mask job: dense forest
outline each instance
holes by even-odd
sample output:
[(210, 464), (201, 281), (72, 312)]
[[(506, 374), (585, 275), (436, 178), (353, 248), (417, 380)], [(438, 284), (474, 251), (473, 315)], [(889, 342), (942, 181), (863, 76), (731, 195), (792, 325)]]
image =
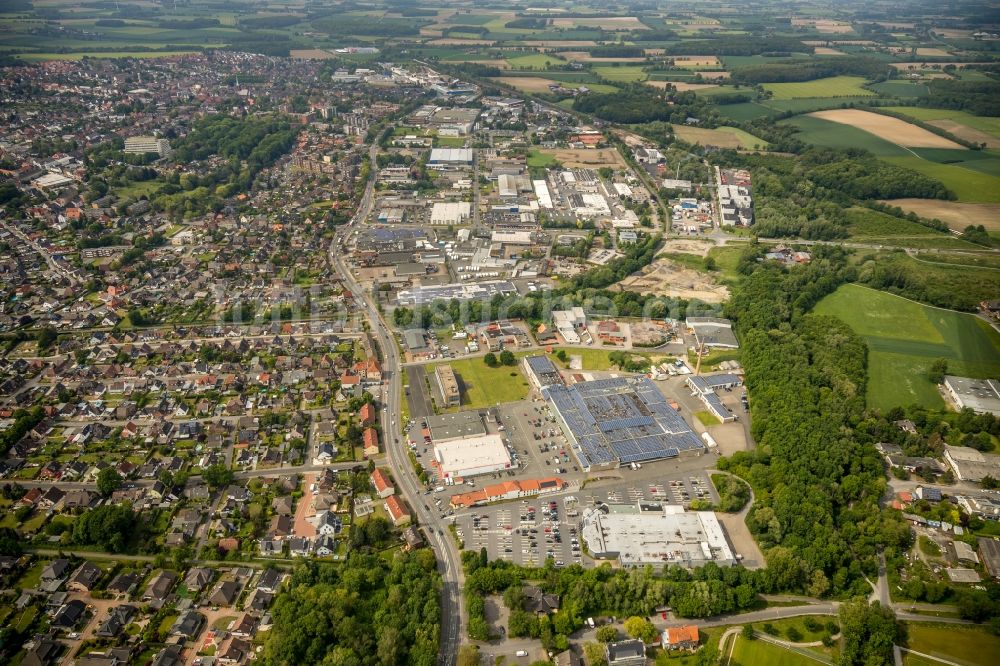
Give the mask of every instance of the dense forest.
[(734, 81), (752, 84), (778, 82), (799, 82), (840, 75), (857, 75), (872, 80), (887, 77), (889, 67), (883, 62), (869, 57), (841, 57), (822, 60), (811, 60), (805, 59), (735, 68), (732, 75)]
[(397, 555), (389, 561), (377, 555), (351, 555), (343, 565), (310, 562), (300, 564), (295, 570), (291, 580), (278, 595), (272, 608), (273, 625), (262, 654), (263, 666), (296, 666), (300, 664), (350, 664), (388, 666), (398, 665), (433, 666), (437, 660), (440, 625), (439, 593), (441, 584), (433, 552), (425, 549)]
[(865, 412), (866, 350), (861, 339), (837, 319), (806, 314), (817, 301), (854, 275), (841, 249), (817, 247), (811, 265), (788, 271), (772, 264), (744, 263), (747, 275), (727, 307), (727, 314), (734, 320), (741, 339), (746, 386), (753, 397), (753, 435), (758, 448), (720, 461), (719, 466), (747, 479), (755, 489), (756, 501), (747, 521), (770, 563), (777, 552), (798, 562), (796, 573), (788, 582), (812, 595), (853, 593), (865, 595), (870, 588), (862, 575), (874, 571), (876, 553), (880, 548), (905, 546), (911, 531), (897, 513), (882, 513), (877, 503), (886, 486), (880, 458), (871, 443), (863, 443), (851, 430)]
[(667, 104), (664, 95), (644, 84), (632, 84), (619, 92), (611, 93), (593, 93), (576, 97), (573, 103), (573, 110), (594, 115), (608, 121), (624, 124), (646, 123), (656, 121), (664, 121), (682, 124), (691, 116), (702, 118), (710, 112), (708, 103), (690, 92), (670, 94), (669, 101), (674, 104)]
[(928, 107), (961, 110), (977, 115), (988, 116), (1000, 116), (1000, 105), (997, 101), (1000, 97), (1000, 81), (959, 81), (948, 79), (934, 79), (928, 82), (929, 95), (916, 100), (919, 105)]

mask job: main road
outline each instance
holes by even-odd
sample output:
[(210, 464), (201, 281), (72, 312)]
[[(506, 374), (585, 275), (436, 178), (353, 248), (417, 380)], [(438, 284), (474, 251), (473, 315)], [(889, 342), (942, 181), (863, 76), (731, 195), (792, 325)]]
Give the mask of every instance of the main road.
[(377, 169), (377, 142), (373, 142), (369, 154), (370, 174), (356, 213), (349, 224), (339, 230), (331, 242), (329, 252), (330, 264), (361, 303), (372, 334), (382, 350), (383, 379), (385, 386), (381, 416), (382, 429), (388, 462), (399, 490), (424, 528), (429, 544), (435, 552), (443, 582), (441, 605), (441, 635), (439, 653), (439, 663), (450, 666), (456, 663), (458, 650), (462, 639), (463, 604), (461, 592), (464, 578), (457, 546), (437, 515), (426, 508), (421, 493), (422, 487), (410, 463), (406, 445), (401, 436), (403, 424), (396, 422), (401, 418), (402, 362), (395, 339), (373, 300), (370, 293), (357, 282), (345, 262), (341, 250), (342, 244), (351, 230), (367, 219), (374, 202), (374, 188)]

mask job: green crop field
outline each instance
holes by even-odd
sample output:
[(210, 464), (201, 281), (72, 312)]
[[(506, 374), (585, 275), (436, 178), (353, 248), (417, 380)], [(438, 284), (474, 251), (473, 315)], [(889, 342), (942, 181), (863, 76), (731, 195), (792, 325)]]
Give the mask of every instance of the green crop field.
[(812, 98), (866, 96), (875, 96), (873, 92), (861, 87), (865, 81), (864, 77), (846, 76), (836, 76), (806, 82), (786, 83), (767, 83), (762, 85), (765, 89), (772, 92), (774, 100), (787, 100), (803, 98)]
[(767, 148), (770, 144), (766, 141), (743, 130), (735, 127), (725, 126), (716, 127), (717, 131), (725, 132), (736, 136), (740, 140), (744, 147), (749, 149), (760, 148)]
[(566, 64), (565, 60), (557, 56), (550, 54), (541, 54), (535, 53), (506, 58), (507, 62), (515, 69), (526, 69), (531, 68), (535, 70), (544, 70), (555, 64)]
[(859, 97), (809, 97), (789, 99), (777, 99), (761, 100), (761, 104), (777, 112), (789, 112), (796, 114), (845, 107), (851, 104), (859, 105), (870, 101), (870, 97)]
[(988, 174), (960, 165), (935, 163), (912, 155), (897, 157), (885, 157), (886, 160), (899, 166), (910, 168), (940, 181), (957, 195), (959, 201), (965, 202), (996, 203), (1000, 202), (1000, 177)]
[(955, 662), (977, 666), (988, 666), (994, 664), (996, 655), (1000, 653), (1000, 637), (990, 633), (983, 628), (913, 622), (907, 624), (908, 641), (906, 647), (919, 652)]
[(881, 83), (871, 84), (871, 89), (882, 95), (893, 97), (910, 98), (923, 97), (929, 94), (929, 90), (925, 84), (902, 81), (886, 81)]
[(797, 139), (822, 147), (843, 148), (864, 148), (881, 157), (903, 157), (912, 156), (911, 152), (902, 147), (878, 137), (866, 131), (847, 124), (834, 122), (811, 116), (803, 115), (780, 122), (798, 128)]
[(640, 65), (631, 65), (629, 66), (598, 66), (592, 67), (593, 72), (603, 78), (615, 82), (631, 82), (644, 81), (649, 77)]
[(1000, 335), (985, 322), (970, 314), (930, 307), (883, 292), (856, 285), (845, 285), (818, 303), (814, 312), (838, 317), (864, 338), (869, 348), (869, 371), (867, 399), (870, 406), (885, 409), (917, 403), (929, 407), (941, 407), (942, 400), (927, 376), (931, 363), (938, 358), (947, 359), (951, 373), (963, 376), (979, 377), (1000, 376)]
[(177, 56), (198, 53), (198, 51), (140, 51), (118, 52), (103, 52), (95, 51), (93, 52), (61, 53), (29, 53), (17, 54), (17, 58), (27, 61), (64, 60), (80, 60), (85, 57), (96, 58), (153, 58)]
[(715, 107), (720, 114), (730, 119), (738, 121), (751, 120), (775, 114), (774, 110), (757, 103), (750, 102), (736, 104), (718, 105)]

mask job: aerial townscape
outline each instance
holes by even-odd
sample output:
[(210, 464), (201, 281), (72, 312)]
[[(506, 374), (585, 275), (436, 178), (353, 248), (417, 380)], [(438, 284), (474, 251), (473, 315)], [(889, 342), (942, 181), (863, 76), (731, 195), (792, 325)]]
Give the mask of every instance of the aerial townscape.
[(817, 0), (655, 2), (647, 0), (7, 0), (0, 4), (0, 665), (25, 666), (996, 666), (1000, 656), (1000, 7), (992, 0)]

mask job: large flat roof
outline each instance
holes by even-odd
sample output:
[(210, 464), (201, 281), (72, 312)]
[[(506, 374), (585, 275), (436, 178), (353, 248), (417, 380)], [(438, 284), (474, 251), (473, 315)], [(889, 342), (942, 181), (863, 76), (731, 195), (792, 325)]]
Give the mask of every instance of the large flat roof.
[(489, 434), (481, 436), (452, 440), (435, 444), (435, 455), (441, 466), (441, 472), (452, 477), (469, 475), (484, 470), (495, 470), (507, 468), (511, 465), (511, 458), (501, 434)]
[(461, 438), (485, 436), (487, 431), (482, 417), (478, 411), (468, 411), (464, 412), (449, 413), (427, 417), (426, 421), (433, 441), (436, 443)]
[(591, 553), (598, 557), (617, 557), (623, 565), (653, 564), (695, 566), (711, 560), (724, 565), (734, 564), (736, 560), (722, 527), (714, 513), (685, 511), (681, 505), (640, 504), (632, 505), (601, 505), (584, 512), (582, 534)]
[(945, 379), (945, 384), (959, 399), (962, 407), (967, 407), (979, 413), (991, 413), (1000, 415), (1000, 381), (992, 379), (981, 379), (953, 376), (947, 375)]
[(543, 389), (543, 393), (551, 402), (578, 445), (577, 454), (584, 466), (639, 462), (674, 457), (682, 451), (705, 448), (703, 442), (665, 398), (653, 382), (647, 377), (634, 378), (612, 378), (579, 383), (569, 387), (553, 386)]

